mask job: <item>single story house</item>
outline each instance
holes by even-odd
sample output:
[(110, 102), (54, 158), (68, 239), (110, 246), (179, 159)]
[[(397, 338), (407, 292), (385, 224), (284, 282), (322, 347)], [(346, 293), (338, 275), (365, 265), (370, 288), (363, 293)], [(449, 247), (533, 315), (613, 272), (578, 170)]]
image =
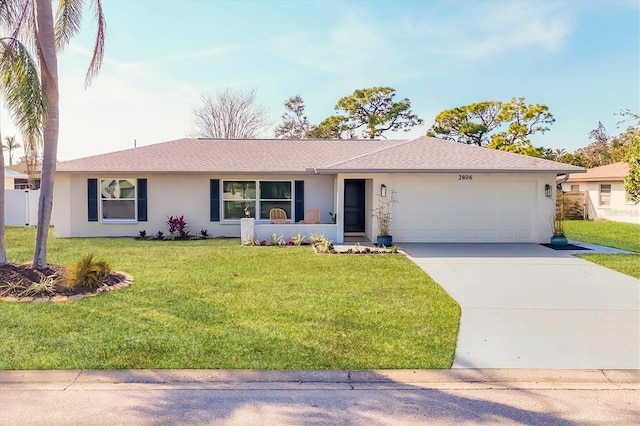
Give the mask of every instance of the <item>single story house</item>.
[(8, 168), (4, 168), (4, 181), (5, 189), (24, 189), (28, 188), (27, 182), (29, 177), (24, 173), (18, 172)]
[[(56, 176), (53, 219), (57, 237), (134, 236), (144, 229), (149, 236), (161, 230), (166, 234), (168, 216), (184, 216), (193, 235), (205, 228), (211, 236), (241, 237), (241, 219), (252, 218), (255, 237), (265, 239), (274, 233), (287, 238), (298, 233), (321, 232), (338, 244), (351, 236), (375, 241), (378, 227), (372, 212), (380, 202), (394, 198), (391, 229), (394, 242), (548, 242), (553, 230), (556, 178), (561, 175), (584, 172), (583, 168), (541, 159), (428, 137), (411, 140), (232, 140), (182, 139), (58, 163)], [(272, 208), (284, 209), (292, 224), (270, 224), (269, 213)], [(320, 224), (299, 224), (306, 209), (321, 209)]]
[(570, 176), (567, 182), (563, 183), (563, 190), (574, 193), (579, 192), (584, 192), (585, 212), (588, 219), (603, 219), (640, 224), (640, 204), (632, 202), (624, 187), (624, 178), (629, 172), (628, 164), (624, 162), (619, 162), (589, 169), (585, 173)]

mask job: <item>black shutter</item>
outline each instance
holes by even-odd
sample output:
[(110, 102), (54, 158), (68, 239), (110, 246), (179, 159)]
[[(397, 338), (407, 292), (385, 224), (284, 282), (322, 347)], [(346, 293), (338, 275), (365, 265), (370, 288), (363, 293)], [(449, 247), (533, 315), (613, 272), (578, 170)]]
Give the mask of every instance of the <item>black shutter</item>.
[(304, 181), (300, 180), (296, 180), (295, 183), (295, 222), (298, 222), (304, 219)]
[(137, 198), (138, 221), (147, 221), (147, 179), (137, 179), (137, 190), (138, 200)]
[(88, 208), (88, 222), (98, 222), (98, 184), (97, 179), (88, 179), (87, 182)]
[(210, 221), (215, 222), (220, 221), (220, 194), (219, 179), (210, 179)]

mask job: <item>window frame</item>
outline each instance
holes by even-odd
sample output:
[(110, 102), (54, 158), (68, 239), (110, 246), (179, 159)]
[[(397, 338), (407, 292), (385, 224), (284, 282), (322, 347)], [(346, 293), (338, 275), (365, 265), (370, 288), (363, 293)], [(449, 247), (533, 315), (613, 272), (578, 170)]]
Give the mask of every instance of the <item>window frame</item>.
[[(265, 218), (261, 217), (261, 209), (262, 203), (275, 202), (289, 203), (290, 207), (289, 212), (289, 219), (293, 220), (295, 216), (295, 189), (294, 180), (290, 179), (220, 179), (220, 186), (221, 190), (220, 205), (221, 214), (220, 221), (236, 223), (246, 216), (238, 218), (230, 218), (226, 216), (225, 202), (230, 201), (243, 201), (254, 202), (255, 209), (249, 217), (259, 221), (268, 221), (269, 217)], [(255, 199), (230, 200), (225, 198), (225, 182), (253, 182), (255, 185)], [(290, 193), (289, 198), (285, 199), (262, 198), (262, 182), (284, 182), (289, 184)]]
[[(227, 218), (226, 215), (225, 203), (233, 201), (238, 202), (251, 202), (256, 203), (253, 205), (257, 205), (257, 197), (259, 189), (258, 189), (256, 180), (246, 179), (220, 179), (221, 194), (220, 199), (221, 221), (225, 221), (227, 222), (231, 221), (236, 222), (246, 216), (242, 216), (239, 218)], [(229, 182), (239, 183), (237, 182), (248, 183), (253, 182), (256, 186), (254, 189), (256, 198), (229, 199), (225, 199), (225, 184)], [(254, 209), (257, 210), (257, 207)], [(255, 217), (255, 211), (254, 214)]]
[[(599, 187), (598, 206), (601, 208), (610, 208), (611, 206), (612, 184), (600, 184)], [(603, 187), (609, 187), (606, 189)]]
[[(138, 223), (138, 181), (136, 178), (126, 177), (100, 177), (98, 180), (98, 206), (100, 223), (111, 224), (121, 224)], [(119, 182), (124, 180), (132, 184), (134, 194), (133, 198), (111, 198), (103, 197), (102, 190), (104, 181), (114, 181), (114, 180)], [(133, 201), (133, 218), (104, 218), (104, 202), (111, 202), (114, 201)]]

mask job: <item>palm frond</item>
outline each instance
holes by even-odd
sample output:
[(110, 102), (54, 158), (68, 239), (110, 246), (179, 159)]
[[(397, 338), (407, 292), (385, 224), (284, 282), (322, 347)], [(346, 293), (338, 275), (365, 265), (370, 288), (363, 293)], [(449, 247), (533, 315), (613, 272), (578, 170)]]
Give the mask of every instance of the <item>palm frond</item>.
[(39, 76), (39, 71), (36, 63), (32, 58), (24, 44), (13, 38), (1, 38), (0, 43), (0, 92), (14, 120), (15, 124), (23, 133), (25, 141), (39, 141), (41, 137), (42, 124), (45, 116), (45, 103)]
[(58, 8), (57, 8), (54, 27), (56, 42), (56, 49), (61, 51), (67, 46), (72, 38), (79, 33), (82, 21), (82, 13), (84, 6), (84, 0), (59, 0)]
[(106, 22), (103, 11), (101, 0), (95, 0), (97, 31), (93, 54), (85, 79), (85, 88), (88, 87), (99, 72), (101, 68), (104, 56), (104, 46), (106, 34)]
[[(61, 50), (68, 45), (73, 37), (78, 34), (81, 28), (83, 11), (85, 4), (85, 0), (59, 0), (58, 8), (56, 14), (55, 33), (57, 50)], [(85, 87), (88, 87), (99, 72), (103, 61), (104, 53), (104, 46), (106, 34), (106, 22), (103, 11), (101, 0), (94, 0), (94, 4), (96, 16), (97, 30), (93, 54), (92, 58), (85, 77)]]

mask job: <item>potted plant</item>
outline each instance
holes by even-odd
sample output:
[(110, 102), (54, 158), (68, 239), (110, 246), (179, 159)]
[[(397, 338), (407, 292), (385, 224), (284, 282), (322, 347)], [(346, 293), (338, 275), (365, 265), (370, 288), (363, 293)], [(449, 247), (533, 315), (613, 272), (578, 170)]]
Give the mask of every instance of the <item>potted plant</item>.
[(564, 234), (563, 224), (563, 220), (555, 218), (554, 222), (554, 226), (553, 235), (551, 238), (550, 243), (553, 246), (564, 246), (568, 244), (568, 240)]
[(559, 208), (560, 209), (556, 208), (556, 213), (553, 219), (553, 235), (550, 240), (550, 244), (553, 246), (565, 246), (569, 243), (564, 233), (563, 223), (564, 217), (564, 203), (563, 196), (564, 192), (560, 189), (557, 193), (557, 206), (559, 203)]
[(394, 198), (392, 193), (390, 198), (386, 200), (383, 196), (378, 196), (378, 206), (373, 210), (377, 223), (377, 228), (378, 232), (377, 237), (377, 242), (379, 246), (392, 247), (392, 235), (390, 234), (390, 230), (392, 219), (392, 209), (393, 205), (396, 201)]

